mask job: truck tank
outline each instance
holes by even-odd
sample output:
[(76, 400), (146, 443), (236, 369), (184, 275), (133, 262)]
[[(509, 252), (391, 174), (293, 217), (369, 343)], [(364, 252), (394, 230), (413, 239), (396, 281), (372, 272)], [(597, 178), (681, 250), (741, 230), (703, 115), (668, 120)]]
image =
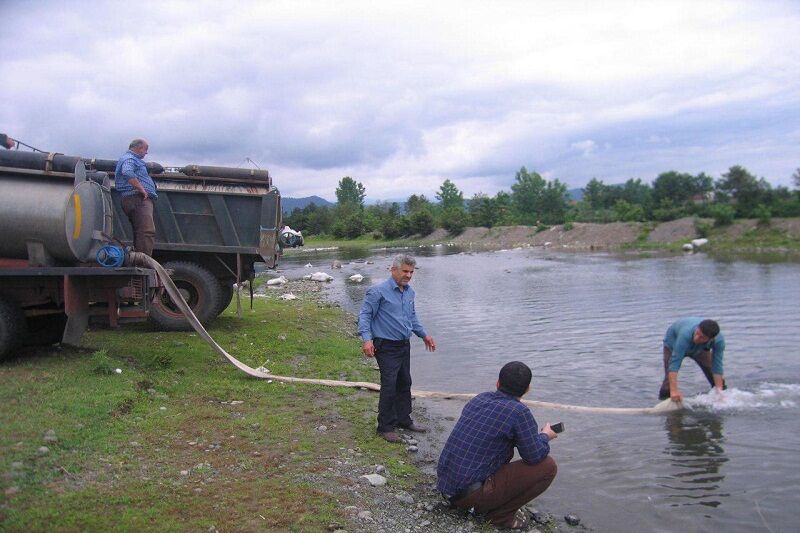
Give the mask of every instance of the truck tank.
[[(46, 167), (49, 154), (36, 154), (20, 152), (5, 152), (0, 159), (0, 226), (3, 230), (3, 237), (0, 241), (0, 257), (29, 260), (38, 264), (71, 264), (93, 261), (96, 252), (112, 231), (113, 206), (106, 173), (87, 173), (81, 158), (69, 158), (75, 160), (70, 172), (44, 171), (29, 168), (37, 163)], [(23, 168), (14, 167), (17, 154), (24, 155)]]

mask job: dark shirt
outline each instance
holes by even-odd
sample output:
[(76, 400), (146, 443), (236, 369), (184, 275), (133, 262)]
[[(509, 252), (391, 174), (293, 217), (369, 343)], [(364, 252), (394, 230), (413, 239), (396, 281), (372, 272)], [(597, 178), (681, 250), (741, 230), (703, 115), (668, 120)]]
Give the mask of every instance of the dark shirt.
[(409, 338), (412, 332), (423, 339), (427, 334), (417, 317), (415, 310), (415, 292), (408, 284), (402, 292), (392, 276), (386, 280), (369, 288), (366, 294), (359, 314), (358, 331), (362, 341), (368, 341), (376, 337), (392, 340), (405, 340)]
[(548, 435), (539, 432), (538, 426), (529, 408), (514, 397), (499, 391), (481, 393), (466, 404), (458, 421), (449, 437), (441, 454), (437, 469), (439, 491), (448, 496), (453, 496), (476, 481), (484, 481), (512, 459), (515, 446), (524, 462), (535, 465), (547, 457), (550, 449)]

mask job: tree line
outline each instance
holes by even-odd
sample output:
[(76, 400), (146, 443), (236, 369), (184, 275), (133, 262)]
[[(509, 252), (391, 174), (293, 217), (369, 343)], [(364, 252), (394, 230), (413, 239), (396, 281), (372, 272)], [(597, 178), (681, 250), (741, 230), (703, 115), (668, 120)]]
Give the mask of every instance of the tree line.
[(516, 174), (510, 192), (502, 191), (493, 196), (478, 193), (468, 200), (451, 180), (445, 179), (432, 201), (421, 194), (412, 194), (405, 203), (385, 202), (365, 206), (366, 188), (349, 176), (342, 177), (336, 189), (337, 204), (331, 208), (314, 204), (294, 209), (283, 222), (306, 235), (325, 235), (350, 239), (371, 233), (375, 239), (393, 239), (416, 235), (426, 235), (440, 227), (453, 234), (461, 233), (468, 226), (490, 227), (509, 225), (547, 226), (577, 222), (666, 221), (688, 216), (711, 218), (717, 226), (728, 224), (737, 218), (756, 218), (766, 222), (772, 217), (800, 217), (800, 167), (792, 176), (795, 192), (783, 186), (773, 187), (763, 178), (758, 178), (737, 164), (716, 180), (702, 172), (696, 175), (671, 171), (662, 173), (650, 184), (638, 179), (630, 179), (622, 184), (606, 184), (594, 177), (583, 189), (583, 199), (572, 202), (565, 184), (556, 179), (551, 181), (523, 166)]

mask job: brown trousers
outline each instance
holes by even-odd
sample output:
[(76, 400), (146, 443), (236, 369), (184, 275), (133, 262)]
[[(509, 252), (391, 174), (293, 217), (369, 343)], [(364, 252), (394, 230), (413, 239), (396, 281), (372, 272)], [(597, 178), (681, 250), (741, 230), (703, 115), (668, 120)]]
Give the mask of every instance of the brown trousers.
[(133, 228), (134, 236), (134, 245), (135, 251), (143, 253), (149, 256), (152, 256), (155, 241), (154, 206), (152, 199), (145, 199), (138, 193), (133, 195), (122, 197), (121, 202), (122, 208)]
[(523, 506), (544, 492), (551, 484), (557, 474), (557, 465), (553, 458), (549, 456), (537, 464), (528, 464), (521, 460), (508, 463), (503, 466), (494, 474), (485, 480), (481, 488), (454, 502), (454, 506), (461, 509), (474, 508), (476, 513), (486, 516), (493, 524), (503, 526), (510, 526), (513, 521), (515, 512)]

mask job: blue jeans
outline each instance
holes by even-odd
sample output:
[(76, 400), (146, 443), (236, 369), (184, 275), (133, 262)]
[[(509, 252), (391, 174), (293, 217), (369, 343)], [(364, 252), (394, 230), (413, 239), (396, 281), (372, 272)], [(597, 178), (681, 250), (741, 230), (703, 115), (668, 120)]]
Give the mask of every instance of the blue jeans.
[(375, 347), (375, 357), (380, 370), (380, 389), (378, 409), (378, 433), (393, 432), (397, 426), (409, 426), (413, 423), (410, 417), (411, 409), (411, 389), (412, 381), (410, 371), (410, 343), (408, 339), (398, 341), (379, 338), (374, 338), (373, 342)]

